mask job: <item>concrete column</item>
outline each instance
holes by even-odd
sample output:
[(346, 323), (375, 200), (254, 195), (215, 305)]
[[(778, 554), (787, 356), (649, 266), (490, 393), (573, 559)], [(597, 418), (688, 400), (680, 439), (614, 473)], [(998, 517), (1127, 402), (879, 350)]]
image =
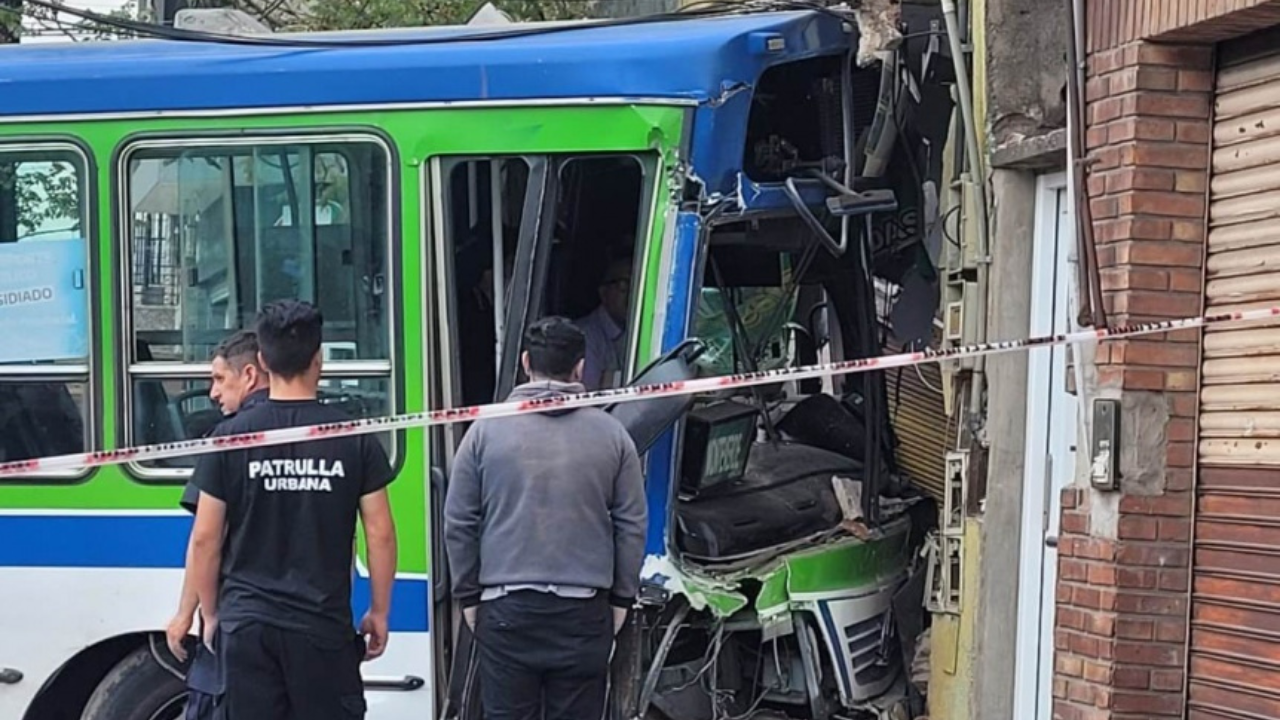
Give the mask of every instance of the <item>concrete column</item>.
[[(1026, 417), (1027, 354), (1011, 353), (989, 357), (988, 423), (989, 448), (985, 513), (981, 516), (982, 534), (975, 646), (976, 662), (970, 718), (1012, 718), (1018, 599), (1018, 579)], [(989, 304), (989, 336), (994, 339), (1025, 337), (1029, 330), (1031, 296), (1032, 254), (1035, 226), (1036, 174), (1022, 170), (998, 169), (993, 172), (992, 292)]]

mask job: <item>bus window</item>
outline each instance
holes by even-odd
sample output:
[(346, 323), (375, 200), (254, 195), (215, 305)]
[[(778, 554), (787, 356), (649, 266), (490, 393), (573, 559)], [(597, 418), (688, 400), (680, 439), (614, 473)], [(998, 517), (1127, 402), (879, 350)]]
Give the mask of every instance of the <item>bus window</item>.
[[(452, 266), (452, 283), (442, 284), (452, 351), (445, 365), (451, 387), (444, 404), (459, 406), (486, 403), (502, 397), (523, 378), (516, 358), (524, 328), (540, 317), (556, 313), (575, 320), (588, 333), (588, 387), (593, 389), (621, 385), (630, 369), (641, 249), (652, 198), (653, 157), (612, 156), (541, 156), (490, 158), (452, 158), (441, 161), (439, 182), (443, 262)], [(495, 271), (495, 257), (502, 266), (502, 281)]]
[[(642, 249), (645, 245), (637, 240), (646, 232), (651, 192), (646, 192), (645, 165), (634, 155), (567, 158), (560, 164), (554, 241), (548, 249), (550, 255), (539, 315), (560, 315), (571, 318), (587, 334), (588, 346), (583, 382), (588, 390), (613, 388), (626, 384), (633, 347)], [(517, 382), (525, 379), (517, 366)]]
[(92, 421), (89, 220), (86, 159), (76, 148), (64, 144), (0, 145), (0, 335), (6, 339), (0, 346), (0, 463), (83, 451), (91, 445)]
[[(127, 308), (131, 332), (129, 428), (131, 445), (203, 436), (221, 419), (221, 411), (207, 398), (210, 355), (218, 342), (235, 330), (252, 327), (260, 307), (273, 300), (294, 297), (316, 304), (325, 316), (323, 401), (361, 418), (394, 413), (392, 352), (390, 159), (388, 151), (377, 140), (249, 141), (242, 144), (142, 143), (126, 155), (127, 199), (132, 232), (128, 245), (131, 295)], [(175, 478), (193, 462), (189, 458), (147, 465)]]
[[(497, 354), (497, 332), (505, 316), (521, 214), (527, 188), (529, 167), (526, 159), (517, 157), (491, 160), (470, 159), (445, 162), (447, 200), (442, 217), (452, 254), (453, 308), (457, 322), (448, 325), (455, 329), (452, 340), (457, 361), (453, 366), (461, 396), (453, 405), (483, 404), (492, 401), (496, 380)], [(498, 256), (504, 281), (500, 287), (495, 281), (495, 243), (503, 248)], [(505, 309), (500, 316), (495, 316), (494, 305), (500, 301)]]

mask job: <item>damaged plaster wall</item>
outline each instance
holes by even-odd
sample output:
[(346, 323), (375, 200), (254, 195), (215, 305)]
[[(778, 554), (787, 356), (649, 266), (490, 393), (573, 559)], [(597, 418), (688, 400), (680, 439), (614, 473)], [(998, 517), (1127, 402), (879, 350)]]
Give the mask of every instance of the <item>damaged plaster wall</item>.
[(1045, 135), (1066, 127), (1066, 101), (1067, 55), (1069, 36), (1069, 4), (1061, 0), (986, 0), (987, 72), (988, 101), (987, 120), (990, 147), (996, 148)]
[[(1082, 344), (1072, 347), (1078, 350), (1083, 363), (1085, 392), (1077, 394), (1083, 416), (1081, 424), (1074, 480), (1075, 486), (1086, 490), (1089, 498), (1087, 504), (1091, 534), (1098, 538), (1118, 539), (1119, 502), (1122, 495), (1159, 496), (1164, 494), (1166, 487), (1166, 465), (1165, 458), (1168, 428), (1173, 413), (1168, 398), (1159, 392), (1121, 391), (1119, 378), (1101, 375), (1095, 362), (1096, 345)], [(1094, 399), (1118, 399), (1120, 403), (1120, 492), (1097, 492), (1092, 489), (1090, 479), (1091, 467), (1089, 430)]]

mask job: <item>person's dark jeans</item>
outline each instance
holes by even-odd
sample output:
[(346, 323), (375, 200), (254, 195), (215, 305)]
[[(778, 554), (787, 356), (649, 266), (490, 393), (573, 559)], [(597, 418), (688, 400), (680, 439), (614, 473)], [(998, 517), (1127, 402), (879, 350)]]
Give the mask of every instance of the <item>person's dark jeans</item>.
[(494, 601), (482, 603), (478, 611), (475, 636), (485, 720), (603, 720), (607, 699), (609, 664), (613, 641), (613, 613), (604, 594), (589, 600), (568, 599), (540, 592), (518, 592)]
[(353, 632), (349, 640), (335, 641), (284, 630), (260, 623), (248, 623), (224, 633), (220, 628), (214, 643), (226, 678), (225, 712), (228, 720), (362, 720), (367, 713), (360, 667), (365, 651), (365, 642)]

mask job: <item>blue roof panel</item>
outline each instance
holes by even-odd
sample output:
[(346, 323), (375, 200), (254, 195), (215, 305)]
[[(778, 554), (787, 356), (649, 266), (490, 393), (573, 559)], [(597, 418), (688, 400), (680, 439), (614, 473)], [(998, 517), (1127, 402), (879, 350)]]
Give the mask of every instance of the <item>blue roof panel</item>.
[[(767, 66), (847, 49), (850, 38), (838, 19), (819, 12), (765, 13), (610, 26), (585, 26), (543, 34), (484, 41), (462, 39), (444, 43), (327, 48), (270, 46), (158, 40), (15, 46), (0, 50), (0, 116), (229, 109), (256, 107), (619, 97), (701, 101), (720, 96), (725, 89), (736, 84), (754, 85)], [(472, 35), (490, 31), (467, 26), (304, 36), (308, 38), (395, 38), (409, 41)], [(767, 50), (769, 39), (782, 39), (785, 48)]]

